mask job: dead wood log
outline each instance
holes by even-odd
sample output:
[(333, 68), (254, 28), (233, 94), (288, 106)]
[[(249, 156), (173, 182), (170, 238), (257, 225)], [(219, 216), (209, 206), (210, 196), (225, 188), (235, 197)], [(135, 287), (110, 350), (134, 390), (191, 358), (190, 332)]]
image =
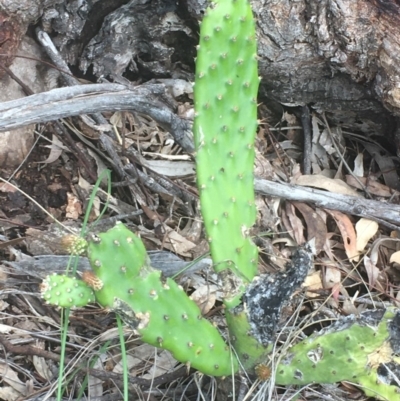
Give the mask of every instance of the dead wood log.
[[(400, 1), (393, 0), (252, 0), (253, 8), (258, 21), (258, 31), (260, 66), (260, 73), (262, 77), (261, 94), (282, 104), (295, 106), (309, 104), (315, 109), (326, 111), (334, 122), (362, 132), (387, 134), (395, 130), (396, 122), (391, 113), (400, 117)], [(189, 10), (194, 17), (198, 17), (204, 5), (204, 0), (187, 0)]]
[[(388, 135), (396, 131), (400, 108), (400, 0), (251, 0), (258, 26), (261, 85), (260, 94), (264, 101), (291, 106), (308, 105), (319, 111), (325, 111), (332, 122), (359, 132)], [(195, 48), (198, 38), (198, 25), (207, 4), (206, 0), (116, 0), (106, 2), (97, 0), (68, 1), (56, 0), (45, 2), (37, 0), (23, 3), (34, 5), (35, 12), (12, 8), (15, 2), (5, 1), (0, 8), (26, 23), (28, 15), (39, 16), (43, 29), (51, 33), (65, 60), (85, 71), (90, 68), (95, 75), (112, 76), (124, 73), (130, 80), (166, 77), (193, 79)]]

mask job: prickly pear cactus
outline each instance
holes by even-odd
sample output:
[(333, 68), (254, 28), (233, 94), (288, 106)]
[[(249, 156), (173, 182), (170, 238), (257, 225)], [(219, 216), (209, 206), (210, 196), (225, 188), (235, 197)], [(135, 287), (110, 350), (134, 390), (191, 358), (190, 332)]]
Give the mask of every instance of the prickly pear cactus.
[(53, 274), (46, 277), (46, 279), (42, 282), (40, 290), (42, 298), (49, 304), (61, 307), (81, 307), (85, 306), (89, 303), (95, 301), (94, 291), (84, 282), (75, 278), (64, 275)]
[(257, 125), (257, 96), (259, 80), (258, 74), (255, 24), (250, 4), (247, 0), (215, 0), (206, 11), (200, 29), (200, 41), (197, 54), (194, 93), (195, 108), (194, 133), (196, 152), (197, 182), (200, 194), (201, 210), (209, 243), (215, 271), (219, 273), (223, 286), (228, 326), (236, 350), (245, 368), (253, 366), (265, 352), (264, 347), (256, 340), (248, 335), (250, 327), (247, 314), (234, 308), (242, 308), (241, 302), (247, 286), (257, 274), (258, 251), (250, 237), (249, 230), (255, 224), (256, 212), (254, 199), (253, 170), (255, 153), (254, 144)]
[(351, 316), (340, 320), (327, 328), (317, 335), (309, 337), (286, 351), (279, 363), (276, 373), (276, 383), (280, 385), (291, 385), (296, 384), (303, 385), (313, 383), (333, 383), (343, 381), (348, 381), (360, 386), (367, 396), (372, 396), (382, 400), (400, 400), (400, 389), (397, 375), (400, 371), (400, 360), (398, 356), (400, 351), (400, 312), (395, 312), (392, 308), (385, 311), (378, 310), (364, 313), (358, 318)]
[(195, 103), (194, 137), (196, 149), (197, 181), (200, 192), (201, 209), (214, 263), (214, 267), (217, 272), (230, 269), (244, 285), (239, 285), (239, 291), (226, 299), (226, 304), (236, 306), (246, 283), (250, 282), (257, 273), (258, 250), (249, 237), (249, 230), (255, 222), (256, 214), (253, 183), (254, 143), (257, 124), (257, 102), (258, 80), (255, 28), (251, 7), (247, 0), (215, 0), (207, 10), (201, 23), (200, 34), (196, 65), (196, 77), (194, 89)]
[(114, 310), (121, 315), (128, 324), (142, 336), (143, 341), (160, 348), (168, 349), (178, 361), (188, 364), (206, 374), (217, 376), (229, 375), (238, 370), (237, 362), (215, 327), (203, 317), (198, 307), (173, 280), (162, 277), (161, 272), (151, 268), (144, 245), (140, 239), (122, 224), (118, 224), (106, 233), (101, 234), (88, 244), (88, 256), (97, 279), (96, 284), (96, 297), (99, 303)]

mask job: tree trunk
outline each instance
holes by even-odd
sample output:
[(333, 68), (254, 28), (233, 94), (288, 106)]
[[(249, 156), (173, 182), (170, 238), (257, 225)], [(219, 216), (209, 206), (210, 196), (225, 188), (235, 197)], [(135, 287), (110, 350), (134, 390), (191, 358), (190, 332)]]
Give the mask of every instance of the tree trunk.
[[(258, 21), (260, 73), (262, 77), (261, 94), (282, 104), (291, 105), (301, 105), (308, 104), (319, 111), (326, 111), (330, 118), (343, 126), (369, 133), (390, 133), (395, 127), (396, 122), (392, 115), (400, 116), (400, 0), (252, 0), (253, 9)], [(203, 6), (204, 0), (187, 0), (193, 16)]]
[[(392, 135), (396, 130), (397, 118), (400, 114), (400, 0), (252, 0), (253, 9), (257, 18), (259, 46), (261, 85), (260, 90), (261, 100), (289, 106), (310, 105), (316, 110), (325, 112), (331, 121), (347, 128), (368, 134)], [(193, 81), (195, 46), (198, 40), (198, 25), (207, 4), (207, 0), (111, 0), (106, 2), (99, 0), (55, 0), (46, 3), (41, 0), (33, 0), (29, 4), (37, 3), (42, 15), (41, 21), (44, 29), (53, 34), (55, 42), (68, 62), (98, 76), (115, 76), (122, 73), (132, 81), (164, 77), (184, 78)], [(4, 8), (13, 2), (4, 1), (0, 7)]]

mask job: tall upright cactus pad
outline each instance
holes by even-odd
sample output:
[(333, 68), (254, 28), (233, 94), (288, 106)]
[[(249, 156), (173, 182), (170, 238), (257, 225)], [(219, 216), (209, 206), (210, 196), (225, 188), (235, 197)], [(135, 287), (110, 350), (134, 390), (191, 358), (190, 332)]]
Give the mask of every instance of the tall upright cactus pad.
[(48, 276), (47, 276), (40, 286), (41, 296), (49, 304), (61, 307), (80, 307), (85, 306), (89, 303), (95, 301), (94, 292), (87, 284), (82, 281), (75, 278), (64, 275), (53, 274)]
[(196, 66), (196, 77), (194, 90), (195, 100), (195, 110), (194, 133), (196, 150), (197, 180), (200, 193), (201, 209), (214, 263), (214, 267), (217, 272), (230, 268), (242, 282), (241, 291), (231, 301), (232, 306), (236, 306), (246, 283), (250, 282), (257, 273), (257, 249), (249, 237), (249, 230), (255, 222), (256, 214), (253, 183), (254, 143), (257, 124), (257, 102), (258, 80), (255, 28), (251, 7), (247, 0), (214, 0), (206, 12), (201, 24)]
[(341, 381), (348, 381), (358, 385), (362, 388), (366, 395), (375, 397), (382, 400), (400, 400), (400, 387), (396, 376), (400, 371), (400, 312), (390, 309), (367, 312), (357, 318), (353, 315), (338, 321), (317, 335), (309, 337), (286, 351), (277, 368), (276, 375), (276, 383), (281, 385), (296, 384), (303, 385), (313, 383), (333, 383)]
[(173, 280), (162, 277), (161, 272), (151, 268), (144, 246), (140, 239), (122, 224), (118, 224), (106, 233), (101, 234), (88, 244), (88, 256), (97, 278), (96, 285), (96, 297), (99, 303), (114, 310), (121, 315), (128, 324), (142, 336), (143, 341), (160, 348), (168, 349), (178, 361), (186, 363), (206, 374), (217, 376), (225, 376), (237, 371), (238, 367), (237, 361), (215, 327), (202, 316), (199, 308)]

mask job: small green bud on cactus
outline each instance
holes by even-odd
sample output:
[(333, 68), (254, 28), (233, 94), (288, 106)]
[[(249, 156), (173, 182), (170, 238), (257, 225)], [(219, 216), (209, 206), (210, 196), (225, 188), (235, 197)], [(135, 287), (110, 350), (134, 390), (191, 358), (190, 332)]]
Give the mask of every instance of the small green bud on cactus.
[(75, 278), (64, 275), (53, 274), (46, 277), (42, 283), (40, 289), (42, 298), (49, 304), (61, 307), (82, 307), (87, 305), (87, 304), (95, 301), (94, 292), (87, 284), (82, 281)]

